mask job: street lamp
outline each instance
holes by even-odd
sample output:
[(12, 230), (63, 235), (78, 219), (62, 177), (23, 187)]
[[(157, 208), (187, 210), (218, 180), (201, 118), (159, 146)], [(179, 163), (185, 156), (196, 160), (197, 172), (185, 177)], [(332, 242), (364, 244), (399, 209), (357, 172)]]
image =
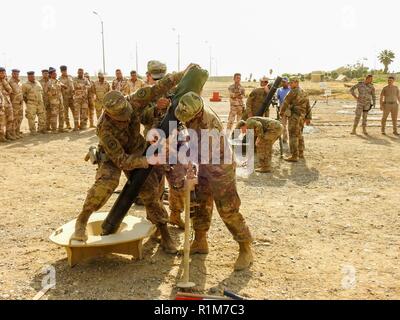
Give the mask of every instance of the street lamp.
[(175, 32), (177, 32), (178, 40), (177, 44), (178, 48), (178, 72), (180, 72), (180, 48), (181, 44), (180, 37), (180, 33), (175, 29), (177, 28), (173, 28), (171, 29)]
[(104, 24), (102, 19), (100, 15), (95, 11), (93, 11), (93, 14), (97, 16), (98, 16), (99, 19), (101, 23), (101, 27), (102, 41), (103, 61), (103, 73), (106, 74), (105, 59), (105, 52), (104, 35)]

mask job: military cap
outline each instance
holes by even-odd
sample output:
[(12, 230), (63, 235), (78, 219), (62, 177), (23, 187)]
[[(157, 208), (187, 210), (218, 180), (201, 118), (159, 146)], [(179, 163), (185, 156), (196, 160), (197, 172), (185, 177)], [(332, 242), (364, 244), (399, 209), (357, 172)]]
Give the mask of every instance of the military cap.
[(67, 70), (67, 66), (63, 65), (61, 66), (60, 67), (60, 71), (66, 71)]
[(265, 76), (261, 78), (260, 81), (261, 82), (269, 82), (269, 79)]
[(0, 68), (0, 72), (5, 72), (7, 70), (5, 68), (1, 67)]
[(27, 73), (28, 77), (29, 75), (33, 75), (36, 73), (33, 71), (28, 71)]
[(165, 64), (155, 60), (153, 60), (148, 62), (148, 71), (154, 80), (158, 80), (164, 77), (167, 71), (167, 68)]
[(98, 77), (104, 77), (104, 74), (102, 72), (98, 72)]
[(290, 82), (299, 82), (299, 78), (297, 77), (291, 77), (289, 81)]
[(20, 73), (20, 70), (18, 69), (12, 69), (12, 72), (15, 73)]
[(245, 120), (241, 120), (237, 123), (236, 128), (239, 129), (243, 127), (243, 126), (247, 125), (246, 121)]
[(40, 72), (45, 73), (49, 73), (49, 70), (48, 69), (44, 69)]
[(52, 73), (56, 72), (56, 69), (52, 67), (50, 67), (48, 71), (50, 73)]
[(282, 80), (284, 82), (289, 82), (289, 79), (287, 77), (283, 77)]
[(107, 93), (104, 97), (103, 101), (105, 112), (111, 116), (114, 119), (118, 121), (129, 121), (133, 112), (132, 108), (128, 101), (125, 98), (121, 92), (113, 90)]
[(204, 103), (202, 98), (197, 94), (193, 92), (189, 92), (182, 97), (175, 111), (175, 115), (178, 120), (183, 123), (187, 123), (193, 119), (202, 111), (204, 107)]

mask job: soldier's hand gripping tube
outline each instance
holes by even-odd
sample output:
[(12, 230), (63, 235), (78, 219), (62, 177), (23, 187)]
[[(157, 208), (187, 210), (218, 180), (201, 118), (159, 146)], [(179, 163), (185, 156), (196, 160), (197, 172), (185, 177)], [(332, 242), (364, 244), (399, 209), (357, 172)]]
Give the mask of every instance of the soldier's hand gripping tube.
[(258, 111), (255, 115), (255, 116), (260, 117), (262, 117), (267, 111), (269, 109), (274, 97), (276, 92), (279, 88), (281, 84), (282, 80), (282, 78), (278, 76), (270, 90), (262, 105)]
[[(139, 169), (132, 171), (129, 175), (129, 179), (117, 199), (102, 226), (102, 235), (109, 235), (117, 232), (123, 220), (139, 194), (142, 187), (153, 168), (149, 167), (148, 169)], [(178, 85), (175, 93), (172, 98), (172, 103), (168, 112), (158, 128), (164, 131), (167, 139), (170, 134), (170, 121), (178, 122), (175, 116), (175, 110), (182, 96), (189, 92), (193, 92), (200, 94), (208, 78), (208, 72), (196, 66), (189, 69)]]

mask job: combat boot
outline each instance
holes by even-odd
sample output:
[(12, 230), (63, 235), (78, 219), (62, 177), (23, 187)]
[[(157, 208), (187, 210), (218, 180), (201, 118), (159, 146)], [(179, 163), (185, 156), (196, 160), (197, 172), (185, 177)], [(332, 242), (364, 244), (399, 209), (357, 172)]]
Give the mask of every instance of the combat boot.
[(3, 134), (0, 134), (0, 143), (7, 142), (7, 139), (5, 138)]
[(298, 157), (293, 155), (291, 157), (285, 158), (284, 159), (285, 161), (290, 162), (298, 162)]
[(304, 152), (300, 151), (299, 154), (299, 159), (305, 159), (304, 154)]
[(261, 168), (257, 168), (255, 171), (259, 173), (271, 173), (272, 171), (270, 167), (259, 167)]
[(364, 128), (363, 126), (363, 133), (364, 135), (368, 135), (368, 133), (365, 126)]
[(357, 127), (353, 127), (353, 129), (351, 133), (351, 135), (356, 135), (357, 133), (356, 129), (357, 131)]
[(160, 238), (161, 236), (160, 230), (157, 228), (155, 232), (151, 235), (151, 239), (157, 242), (161, 242)]
[(208, 254), (209, 252), (209, 250), (207, 240), (207, 232), (203, 231), (195, 231), (195, 240), (192, 242), (190, 250), (190, 254)]
[(241, 271), (246, 269), (250, 267), (254, 260), (251, 248), (251, 243), (249, 242), (243, 242), (239, 243), (240, 248), (239, 251), (239, 256), (234, 266), (234, 270), (237, 271)]
[(180, 212), (171, 212), (169, 222), (171, 225), (176, 226), (180, 229), (185, 229), (185, 224), (183, 220), (181, 219)]
[(159, 225), (158, 228), (160, 232), (161, 236), (161, 241), (160, 245), (166, 253), (171, 254), (176, 254), (178, 251), (174, 242), (171, 237), (166, 224), (162, 225)]
[(81, 212), (81, 213), (78, 217), (75, 224), (75, 231), (73, 235), (71, 237), (70, 241), (74, 240), (79, 241), (86, 242), (88, 239), (87, 232), (86, 234), (86, 229), (87, 223), (91, 214), (92, 213), (87, 213)]

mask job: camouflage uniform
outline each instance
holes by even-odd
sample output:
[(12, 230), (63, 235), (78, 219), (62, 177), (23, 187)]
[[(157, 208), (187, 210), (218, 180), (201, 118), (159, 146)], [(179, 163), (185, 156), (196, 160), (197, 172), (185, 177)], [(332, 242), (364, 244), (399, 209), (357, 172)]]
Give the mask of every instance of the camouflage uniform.
[[(214, 202), (221, 218), (237, 242), (248, 242), (252, 241), (252, 237), (243, 217), (239, 211), (241, 203), (241, 201), (237, 192), (235, 166), (232, 164), (224, 164), (224, 146), (229, 144), (225, 136), (221, 142), (220, 157), (221, 164), (217, 165), (213, 164), (201, 164), (201, 130), (216, 130), (219, 132), (223, 132), (223, 126), (218, 116), (209, 108), (205, 107), (202, 112), (202, 116), (191, 121), (187, 128), (197, 131), (198, 139), (199, 159), (198, 184), (196, 187), (196, 193), (199, 207), (193, 217), (193, 227), (196, 232), (206, 232), (210, 229)], [(178, 114), (179, 110), (175, 112)], [(178, 116), (181, 121), (183, 120)]]
[(145, 84), (141, 79), (137, 79), (134, 83), (130, 78), (128, 81), (129, 90), (130, 94), (131, 94), (135, 93), (138, 89), (142, 88), (146, 85)]
[(392, 121), (393, 127), (393, 133), (398, 135), (397, 125), (398, 117), (398, 113), (400, 97), (400, 91), (398, 87), (394, 85), (389, 85), (384, 87), (381, 94), (381, 105), (383, 110), (383, 114), (381, 124), (382, 133), (385, 133), (386, 124), (389, 114), (391, 114)]
[(355, 97), (355, 91), (358, 90), (358, 96), (357, 101), (356, 114), (354, 122), (354, 128), (358, 128), (357, 127), (362, 116), (362, 125), (365, 129), (367, 125), (367, 119), (369, 110), (371, 109), (371, 105), (375, 105), (376, 98), (375, 91), (373, 84), (367, 84), (364, 82), (360, 82), (354, 86), (350, 89), (350, 93)]
[(14, 127), (15, 133), (16, 135), (22, 137), (21, 126), (23, 119), (23, 104), (22, 85), (21, 81), (13, 78), (11, 78), (9, 82), (11, 87), (13, 91), (11, 95), (11, 101), (13, 106), (14, 120)]
[(0, 92), (0, 142), (5, 142), (7, 141), (5, 137), (5, 127), (6, 121), (5, 116), (4, 101), (5, 103), (4, 97), (1, 91)]
[(105, 82), (100, 82), (99, 80), (94, 83), (95, 97), (95, 106), (97, 119), (99, 119), (103, 111), (103, 99), (106, 93), (110, 91), (111, 87), (109, 83), (105, 80), (103, 81)]
[(120, 79), (114, 79), (112, 83), (112, 90), (115, 90), (120, 92), (125, 96), (126, 96), (130, 94), (130, 87), (128, 83), (128, 80), (124, 78)]
[(95, 90), (94, 81), (90, 80), (90, 78), (87, 78), (90, 84), (90, 88), (88, 90), (88, 99), (89, 117), (89, 122), (91, 127), (94, 127), (94, 123), (95, 107), (95, 102), (94, 104), (95, 98)]
[(284, 102), (281, 108), (281, 114), (285, 114), (287, 116), (288, 120), (289, 142), (290, 150), (292, 157), (297, 158), (303, 155), (305, 147), (303, 133), (305, 119), (311, 120), (312, 114), (311, 116), (310, 104), (308, 96), (306, 92), (302, 89), (298, 87), (299, 88), (292, 89), (286, 97)]
[(62, 87), (62, 91), (64, 110), (64, 118), (65, 124), (69, 130), (71, 128), (69, 115), (69, 111), (70, 109), (73, 115), (74, 113), (73, 91), (74, 90), (72, 77), (68, 76), (64, 76), (60, 75), (59, 80), (64, 86)]
[(50, 105), (47, 93), (48, 91), (48, 85), (50, 80), (42, 77), (39, 81), (40, 85), (41, 84), (43, 91), (43, 102), (45, 110), (46, 118), (46, 130), (49, 131), (50, 131), (51, 111)]
[[(178, 73), (167, 76), (161, 80), (154, 86), (140, 89), (134, 94), (126, 97), (133, 109), (130, 122), (121, 125), (114, 121), (105, 113), (101, 116), (97, 129), (97, 133), (99, 140), (99, 150), (103, 155), (103, 159), (100, 164), (96, 176), (96, 182), (89, 191), (80, 216), (84, 220), (89, 217), (91, 213), (98, 210), (105, 204), (119, 184), (120, 175), (122, 170), (126, 173), (137, 168), (144, 168), (148, 167), (147, 159), (143, 155), (146, 145), (145, 139), (140, 133), (140, 115), (144, 108), (151, 100), (156, 100), (179, 82), (184, 73)], [(140, 192), (140, 196), (145, 205), (148, 219), (155, 224), (166, 224), (168, 220), (168, 215), (161, 201), (159, 193), (159, 187), (163, 172), (154, 167)]]
[(49, 102), (51, 115), (50, 120), (50, 128), (54, 133), (57, 129), (57, 120), (58, 122), (58, 129), (61, 133), (64, 128), (64, 107), (62, 93), (62, 86), (60, 81), (56, 79), (50, 79), (50, 80), (47, 86), (47, 94)]
[(30, 132), (33, 134), (37, 131), (36, 129), (35, 118), (38, 117), (38, 131), (43, 133), (46, 128), (46, 116), (43, 101), (43, 91), (42, 87), (38, 81), (33, 82), (27, 81), (22, 86), (23, 97), (26, 104), (26, 117), (28, 120)]
[[(249, 118), (256, 116), (257, 113), (260, 109), (268, 94), (269, 90), (262, 87), (256, 89), (251, 92), (247, 100), (246, 105), (246, 109), (242, 117), (243, 120), (247, 120)], [(264, 115), (265, 117), (269, 117), (269, 109)]]
[(88, 108), (89, 110), (88, 101), (88, 92), (91, 87), (90, 82), (86, 78), (82, 78), (76, 77), (73, 81), (74, 94), (73, 97), (74, 109), (73, 107), (74, 121), (74, 131), (79, 129), (83, 130), (87, 128), (88, 115)]
[(229, 87), (230, 101), (230, 111), (228, 119), (228, 123), (227, 126), (228, 130), (231, 130), (236, 119), (239, 121), (242, 117), (244, 107), (244, 103), (243, 100), (245, 96), (245, 89), (240, 85), (236, 85), (234, 84)]
[(11, 95), (13, 91), (8, 81), (9, 80), (4, 79), (0, 81), (0, 91), (1, 91), (3, 95), (5, 115), (6, 123), (6, 138), (9, 139), (14, 139), (15, 130), (14, 129), (14, 117), (13, 108), (10, 95)]
[(279, 121), (264, 117), (252, 117), (247, 120), (246, 124), (248, 129), (253, 129), (256, 137), (257, 137), (256, 148), (257, 146), (257, 153), (259, 164), (261, 168), (267, 170), (271, 170), (272, 156), (272, 149), (274, 144), (279, 138), (282, 134), (283, 130), (283, 126)]

